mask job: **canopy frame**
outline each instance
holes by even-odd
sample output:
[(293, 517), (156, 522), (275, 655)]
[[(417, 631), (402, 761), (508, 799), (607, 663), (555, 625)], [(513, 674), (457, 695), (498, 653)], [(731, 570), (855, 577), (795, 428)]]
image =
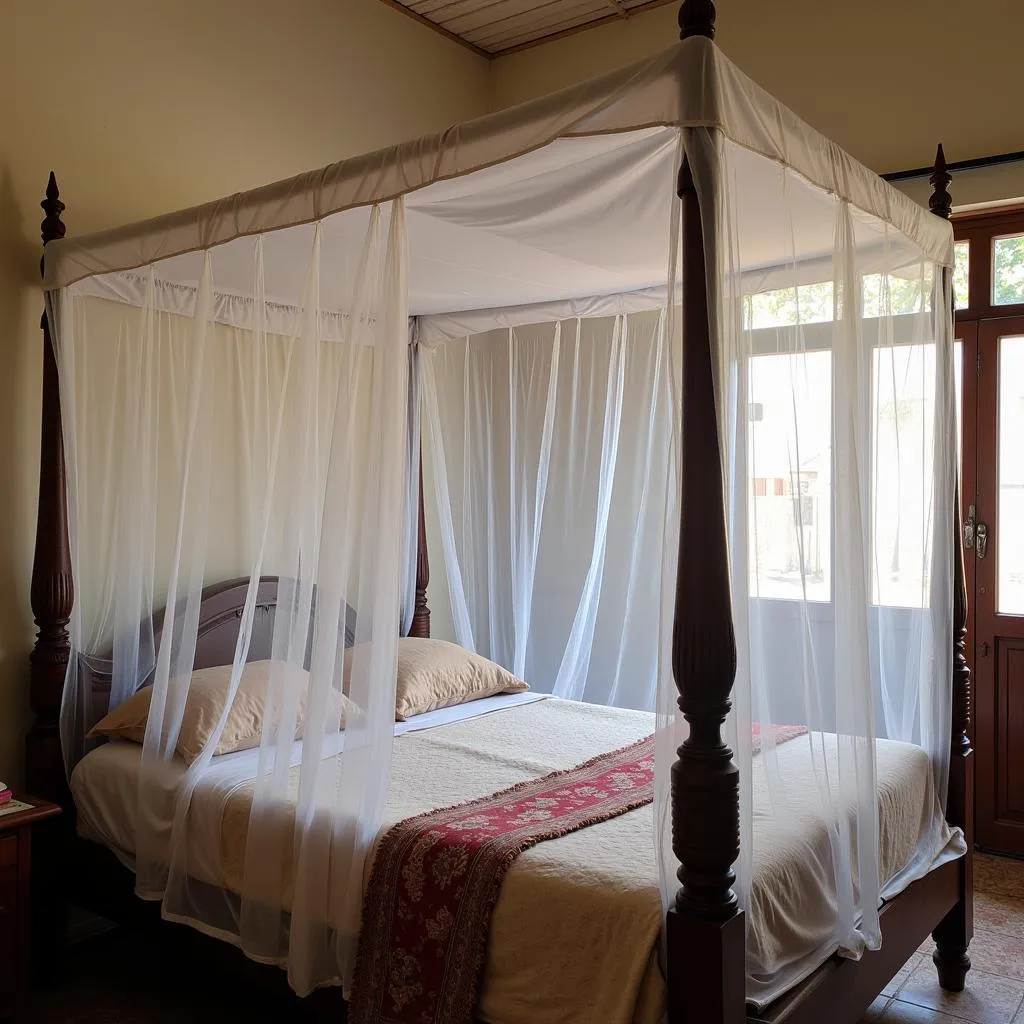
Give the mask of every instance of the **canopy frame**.
[[(682, 497), (678, 563), (681, 571), (700, 564), (702, 572), (678, 572), (671, 660), (681, 708), (691, 730), (672, 769), (673, 850), (679, 861), (680, 888), (667, 916), (669, 1018), (672, 1024), (737, 1024), (754, 1021), (812, 1024), (828, 1017), (838, 1024), (853, 1024), (930, 932), (936, 940), (935, 961), (943, 989), (961, 991), (971, 963), (966, 952), (973, 933), (973, 754), (970, 738), (971, 680), (966, 658), (967, 602), (959, 493), (956, 497), (954, 561), (953, 716), (947, 821), (964, 831), (968, 854), (933, 871), (885, 905), (882, 915), (883, 948), (856, 961), (834, 957), (765, 1011), (749, 1017), (744, 996), (745, 958), (744, 916), (734, 891), (734, 865), (740, 853), (739, 773), (722, 735), (736, 671), (736, 646), (731, 612), (725, 505), (714, 393), (702, 209), (685, 160), (677, 184), (682, 207), (683, 346)], [(65, 778), (58, 723), (70, 647), (69, 628), (75, 593), (69, 538), (67, 487), (57, 364), (46, 313), (42, 314), (43, 372), (39, 494), (30, 602), (38, 632), (30, 658), (29, 693), (34, 720), (26, 740), (26, 778), (29, 789), (66, 807), (65, 828), (72, 826), (74, 809)], [(76, 862), (65, 866), (74, 889), (87, 892), (95, 865), (104, 865), (106, 880), (125, 873), (109, 852), (68, 834), (65, 841)], [(429, 566), (421, 484), (419, 496), (415, 607), (410, 636), (429, 636)], [(681, 38), (715, 35), (714, 0), (682, 0), (679, 17)], [(52, 171), (43, 203), (42, 245), (64, 237), (63, 203)], [(931, 212), (946, 220), (951, 214), (950, 177), (940, 145), (932, 176)]]

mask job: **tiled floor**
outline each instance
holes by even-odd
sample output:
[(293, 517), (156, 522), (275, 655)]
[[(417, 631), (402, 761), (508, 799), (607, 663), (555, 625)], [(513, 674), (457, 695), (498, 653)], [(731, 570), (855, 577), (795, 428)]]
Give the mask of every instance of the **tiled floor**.
[(861, 1024), (973, 1024), (1024, 1024), (1024, 863), (978, 854), (975, 858), (975, 934), (969, 952), (972, 963), (964, 992), (957, 994), (944, 993), (939, 987), (935, 968), (930, 959), (930, 946), (918, 953), (891, 983), (862, 1020)]

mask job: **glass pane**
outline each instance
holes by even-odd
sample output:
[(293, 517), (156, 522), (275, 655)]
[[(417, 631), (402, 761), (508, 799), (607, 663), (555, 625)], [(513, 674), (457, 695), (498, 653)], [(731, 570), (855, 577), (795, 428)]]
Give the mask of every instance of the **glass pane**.
[(786, 288), (749, 295), (746, 313), (747, 327), (757, 329), (825, 322), (833, 320), (833, 281)]
[(998, 556), (997, 591), (997, 610), (1002, 613), (1024, 615), (1024, 530), (1019, 529), (1024, 520), (1024, 460), (1021, 456), (1021, 440), (1024, 436), (1024, 337), (1005, 337), (1000, 339), (999, 363), (998, 434), (998, 500), (996, 549)]
[(758, 597), (830, 601), (831, 515), (831, 353), (813, 352), (804, 354), (777, 354), (752, 357), (750, 364), (750, 472), (753, 501), (750, 522), (750, 593)]
[(862, 314), (863, 318), (884, 317), (921, 312), (931, 309), (933, 272), (931, 265), (919, 264), (900, 273), (864, 275), (862, 282)]
[[(930, 482), (933, 472), (933, 459), (942, 453), (934, 452), (935, 398), (935, 344), (884, 346), (874, 351), (873, 396), (874, 418), (872, 560), (872, 601), (885, 606), (924, 607), (929, 599), (931, 564), (930, 536), (932, 515)], [(960, 372), (954, 373), (959, 418)], [(957, 344), (955, 360), (961, 359), (961, 347)]]
[(958, 459), (957, 463), (958, 467), (962, 466), (963, 386), (963, 343), (959, 341), (954, 341), (954, 364), (956, 407), (957, 449)]
[(993, 239), (993, 304), (998, 305), (1020, 303), (1024, 303), (1024, 234)]
[(955, 262), (953, 284), (956, 310), (969, 308), (969, 276), (970, 242), (966, 241), (955, 242)]

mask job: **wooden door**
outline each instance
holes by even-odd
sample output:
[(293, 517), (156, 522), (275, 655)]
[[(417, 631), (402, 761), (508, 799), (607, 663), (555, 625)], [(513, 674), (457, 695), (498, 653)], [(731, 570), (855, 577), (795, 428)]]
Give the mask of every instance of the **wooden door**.
[[(978, 326), (976, 322), (957, 323), (955, 332), (957, 360), (957, 399), (959, 419), (961, 521), (965, 524), (965, 538), (975, 528), (977, 503), (977, 467), (976, 456), (977, 446), (978, 372)], [(976, 599), (975, 561), (972, 536), (971, 544), (965, 544), (964, 563), (968, 602), (966, 653), (973, 680), (975, 669), (974, 646)], [(976, 729), (971, 735), (975, 739)]]
[[(1024, 856), (1024, 315), (979, 321), (977, 329), (976, 470), (974, 497), (973, 549), (966, 552), (974, 571), (974, 640), (976, 784), (976, 838), (981, 847)], [(965, 494), (969, 494), (969, 465), (965, 467)], [(968, 524), (971, 501), (965, 499)]]

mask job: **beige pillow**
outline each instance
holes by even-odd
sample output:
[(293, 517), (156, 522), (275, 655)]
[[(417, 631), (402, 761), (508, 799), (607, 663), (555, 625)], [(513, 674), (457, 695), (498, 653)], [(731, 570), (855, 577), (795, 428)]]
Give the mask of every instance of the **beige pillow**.
[[(230, 682), (231, 665), (196, 670), (192, 674), (176, 747), (178, 753), (190, 765), (198, 758), (214, 730), (223, 708)], [(275, 662), (255, 660), (243, 668), (238, 688), (214, 754), (218, 755), (259, 746), (267, 704), (267, 690), (271, 667)], [(123, 702), (91, 729), (89, 735), (124, 739), (138, 743), (143, 743), (153, 688), (145, 687)], [(275, 667), (282, 673), (285, 684), (301, 688), (296, 723), (295, 739), (302, 737), (309, 678), (309, 672), (279, 661)], [(344, 728), (344, 717), (350, 701), (332, 688), (330, 698), (333, 705), (332, 720), (337, 720)]]
[(447, 641), (406, 637), (398, 640), (398, 662), (395, 719), (401, 722), (414, 715), (503, 693), (515, 693), (528, 690), (529, 686), (497, 664)]

